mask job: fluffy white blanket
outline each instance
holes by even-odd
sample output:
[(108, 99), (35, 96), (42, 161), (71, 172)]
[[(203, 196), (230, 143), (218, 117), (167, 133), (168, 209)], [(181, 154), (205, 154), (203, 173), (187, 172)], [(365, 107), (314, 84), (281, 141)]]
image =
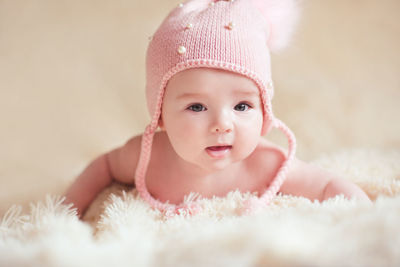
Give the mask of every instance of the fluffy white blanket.
[(44, 202), (32, 204), (30, 212), (24, 213), (19, 206), (12, 207), (1, 221), (0, 242), (0, 266), (328, 266), (400, 266), (400, 260), (400, 152), (357, 150), (338, 153), (334, 155), (320, 157), (314, 163), (338, 173), (360, 185), (374, 201), (371, 205), (338, 197), (320, 203), (290, 196), (278, 196), (272, 204), (256, 214), (248, 216), (238, 216), (237, 211), (244, 199), (250, 196), (233, 192), (226, 197), (201, 201), (205, 210), (194, 216), (178, 216), (166, 218), (158, 212), (151, 209), (127, 188), (121, 185), (114, 185), (103, 192), (93, 204), (85, 217), (85, 222), (79, 221), (70, 208), (62, 204), (62, 198), (48, 196)]

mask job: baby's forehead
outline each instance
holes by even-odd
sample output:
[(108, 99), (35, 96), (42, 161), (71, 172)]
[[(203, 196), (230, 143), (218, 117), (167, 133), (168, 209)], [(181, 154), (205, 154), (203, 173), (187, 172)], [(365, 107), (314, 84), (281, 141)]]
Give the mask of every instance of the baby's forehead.
[(165, 90), (172, 89), (176, 94), (183, 93), (197, 93), (212, 94), (215, 90), (230, 89), (230, 93), (247, 94), (259, 94), (259, 89), (253, 80), (243, 75), (229, 71), (220, 69), (206, 68), (196, 68), (185, 70), (174, 75), (169, 81)]

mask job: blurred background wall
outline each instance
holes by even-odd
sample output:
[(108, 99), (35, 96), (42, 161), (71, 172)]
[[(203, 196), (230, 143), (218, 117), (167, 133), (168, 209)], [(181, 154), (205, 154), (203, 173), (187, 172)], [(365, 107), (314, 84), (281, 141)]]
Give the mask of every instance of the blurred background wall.
[[(22, 204), (42, 198), (47, 193), (62, 194), (70, 183), (94, 157), (125, 142), (132, 135), (140, 134), (149, 120), (144, 98), (144, 60), (148, 39), (166, 15), (180, 1), (172, 0), (127, 1), (85, 0), (78, 1), (64, 0), (0, 0), (0, 216), (12, 204)], [(365, 148), (400, 149), (400, 72), (400, 0), (302, 0), (303, 16), (289, 49), (273, 56), (273, 72), (276, 88), (273, 106), (276, 115), (287, 123), (295, 132), (299, 143), (298, 156), (303, 159), (312, 159), (323, 153), (332, 153), (339, 150), (360, 147)], [(280, 143), (279, 136), (273, 132), (270, 137)]]

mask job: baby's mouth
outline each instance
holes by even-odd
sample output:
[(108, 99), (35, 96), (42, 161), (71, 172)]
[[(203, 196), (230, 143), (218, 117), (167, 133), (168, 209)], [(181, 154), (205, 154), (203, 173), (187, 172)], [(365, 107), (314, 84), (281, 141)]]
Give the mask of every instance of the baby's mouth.
[(206, 148), (206, 151), (211, 157), (216, 158), (222, 158), (228, 153), (231, 151), (232, 147), (231, 145), (220, 145), (218, 146), (211, 146)]

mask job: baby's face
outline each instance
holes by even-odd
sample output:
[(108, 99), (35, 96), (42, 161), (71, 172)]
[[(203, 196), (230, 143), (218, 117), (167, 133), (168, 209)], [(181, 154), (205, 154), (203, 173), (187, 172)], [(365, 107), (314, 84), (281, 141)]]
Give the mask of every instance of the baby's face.
[(183, 71), (177, 74), (169, 80), (163, 100), (161, 128), (165, 130), (172, 146), (176, 152), (182, 159), (208, 170), (221, 170), (236, 162), (243, 160), (251, 154), (257, 146), (261, 134), (263, 119), (263, 111), (257, 86), (249, 79), (243, 76), (226, 71), (207, 68), (197, 68)]

